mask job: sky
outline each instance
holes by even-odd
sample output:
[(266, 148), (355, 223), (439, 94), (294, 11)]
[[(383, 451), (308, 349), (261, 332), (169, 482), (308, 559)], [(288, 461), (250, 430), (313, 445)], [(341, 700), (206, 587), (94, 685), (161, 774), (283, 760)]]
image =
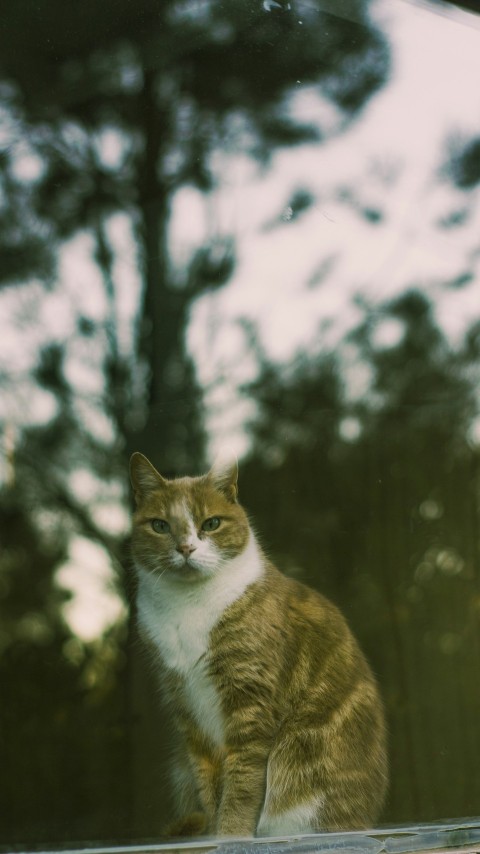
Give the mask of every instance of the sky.
[[(286, 106), (293, 116), (317, 123), (327, 141), (275, 151), (267, 169), (234, 148), (216, 152), (213, 162), (218, 187), (207, 199), (192, 188), (181, 189), (174, 202), (170, 236), (173, 262), (181, 269), (198, 246), (208, 239), (234, 234), (238, 264), (227, 286), (198, 300), (193, 309), (187, 339), (206, 395), (211, 458), (249, 453), (245, 422), (254, 416), (254, 405), (240, 393), (239, 385), (256, 377), (257, 365), (241, 321), (253, 322), (267, 356), (281, 365), (290, 366), (299, 352), (335, 351), (343, 361), (347, 392), (352, 399), (368, 393), (369, 375), (345, 337), (363, 318), (356, 297), (369, 301), (375, 320), (374, 340), (379, 347), (392, 347), (403, 335), (402, 325), (382, 315), (383, 303), (412, 286), (422, 288), (434, 301), (437, 320), (455, 346), (459, 344), (468, 325), (480, 314), (480, 189), (467, 193), (455, 188), (442, 171), (453, 149), (480, 131), (480, 26), (475, 16), (424, 2), (375, 0), (372, 15), (389, 40), (392, 54), (392, 76), (350, 126), (315, 87), (299, 85), (290, 95)], [(34, 362), (41, 342), (70, 339), (67, 376), (81, 392), (77, 406), (88, 427), (107, 441), (111, 427), (94, 402), (101, 391), (101, 348), (74, 339), (74, 324), (79, 312), (101, 320), (107, 310), (89, 236), (83, 233), (65, 245), (60, 258), (58, 286), (47, 294), (39, 284), (3, 291), (0, 300), (0, 363), (20, 378)], [(106, 552), (81, 537), (73, 537), (67, 562), (58, 572), (58, 583), (74, 593), (64, 615), (71, 627), (87, 643), (124, 615), (123, 604), (112, 588), (112, 570)], [(116, 215), (108, 225), (116, 256), (114, 273), (121, 346), (129, 353), (132, 341), (132, 321), (141, 286), (136, 249), (128, 217)], [(0, 418), (9, 420), (9, 442), (17, 419), (28, 418), (31, 423), (46, 423), (55, 412), (55, 399), (44, 390), (14, 382), (12, 395), (0, 398)], [(105, 494), (94, 513), (111, 533), (127, 532), (128, 522), (121, 495)], [(76, 470), (71, 485), (82, 500), (90, 502), (99, 488), (88, 472)], [(114, 167), (121, 154), (121, 142), (108, 132), (98, 143), (106, 163)], [(314, 203), (296, 218), (290, 201), (297, 190), (309, 190)], [(27, 180), (39, 166), (23, 150), (18, 165)], [(448, 287), (468, 270), (475, 273), (470, 282), (461, 288)], [(461, 213), (462, 227), (445, 229), (441, 223)], [(345, 438), (355, 438), (357, 427), (351, 420), (343, 425)]]
[[(392, 53), (392, 78), (347, 130), (339, 134), (340, 120), (312, 87), (302, 87), (291, 96), (290, 110), (300, 117), (316, 117), (320, 127), (331, 134), (326, 143), (279, 150), (267, 173), (241, 155), (225, 155), (217, 198), (209, 205), (216, 208), (216, 223), (229, 234), (234, 223), (239, 261), (228, 286), (196, 303), (189, 332), (190, 347), (211, 406), (212, 455), (234, 453), (242, 455), (249, 449), (242, 423), (252, 408), (238, 393), (238, 384), (255, 376), (256, 364), (238, 320), (245, 317), (254, 322), (267, 355), (280, 364), (289, 364), (299, 350), (341, 349), (343, 337), (360, 322), (361, 314), (353, 299), (360, 294), (370, 302), (373, 311), (409, 286), (418, 286), (435, 300), (437, 319), (454, 345), (458, 345), (473, 316), (479, 313), (479, 279), (480, 191), (468, 193), (456, 189), (442, 173), (453, 146), (480, 132), (480, 88), (474, 83), (480, 79), (480, 31), (475, 16), (408, 2), (378, 2), (373, 7), (373, 17), (387, 34)], [(177, 205), (171, 240), (180, 262), (188, 253), (188, 245), (208, 235), (208, 217), (195, 190), (185, 190)], [(299, 218), (290, 218), (289, 202), (296, 190), (304, 188), (314, 195), (314, 205)], [(397, 343), (402, 330), (379, 314), (376, 341), (386, 347)], [(350, 366), (349, 389), (351, 396), (365, 393), (365, 373), (352, 354), (345, 353)], [(442, 229), (438, 223), (459, 212), (465, 212), (466, 224), (461, 228)], [(444, 286), (473, 268), (476, 275), (469, 285), (455, 290)], [(374, 220), (366, 217), (364, 211), (373, 212)]]

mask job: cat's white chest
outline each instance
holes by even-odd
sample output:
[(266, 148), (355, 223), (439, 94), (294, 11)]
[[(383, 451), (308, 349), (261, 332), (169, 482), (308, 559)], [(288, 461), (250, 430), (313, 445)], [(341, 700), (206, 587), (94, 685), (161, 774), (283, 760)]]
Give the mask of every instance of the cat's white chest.
[(225, 724), (218, 692), (209, 673), (205, 659), (201, 659), (186, 676), (185, 683), (185, 689), (187, 702), (199, 728), (209, 736), (213, 743), (219, 746), (223, 746), (225, 739)]
[[(180, 674), (186, 675), (206, 652), (208, 647), (208, 637), (212, 627), (208, 613), (202, 612), (201, 608), (190, 602), (166, 601), (159, 602), (150, 596), (148, 589), (139, 591), (139, 605), (138, 612), (140, 626), (157, 648), (166, 666)], [(148, 578), (144, 586), (148, 588)]]
[(157, 648), (164, 665), (183, 677), (187, 701), (198, 725), (218, 746), (224, 743), (224, 721), (218, 691), (208, 671), (208, 658), (210, 633), (229, 605), (243, 593), (248, 585), (259, 578), (263, 572), (263, 563), (252, 534), (246, 550), (229, 563), (225, 573), (221, 572), (204, 583), (195, 584), (190, 587), (180, 584), (159, 583), (159, 579), (137, 566), (138, 582), (137, 607), (139, 628)]
[(140, 581), (138, 608), (140, 626), (157, 648), (164, 664), (169, 668), (182, 676), (187, 704), (200, 729), (206, 733), (216, 745), (224, 744), (224, 724), (218, 692), (208, 671), (207, 658), (210, 631), (219, 617), (202, 601), (203, 596), (187, 595), (185, 590), (180, 592), (184, 594), (180, 598), (174, 594), (159, 601), (151, 595), (149, 576)]
[(149, 590), (151, 577), (149, 575), (140, 582), (139, 601), (139, 621), (142, 629), (156, 646), (165, 665), (183, 677), (187, 704), (198, 726), (219, 746), (224, 743), (224, 723), (219, 694), (208, 671), (207, 659), (209, 635), (217, 618), (202, 600), (202, 596), (188, 596), (180, 598), (174, 595), (160, 604)]

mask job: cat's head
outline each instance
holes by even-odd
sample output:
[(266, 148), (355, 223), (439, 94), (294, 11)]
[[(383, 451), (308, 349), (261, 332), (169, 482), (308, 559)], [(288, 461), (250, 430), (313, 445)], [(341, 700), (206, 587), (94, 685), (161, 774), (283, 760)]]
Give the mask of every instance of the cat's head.
[(204, 579), (218, 572), (245, 549), (249, 538), (249, 526), (245, 512), (237, 502), (237, 465), (217, 466), (203, 477), (185, 477), (173, 480), (164, 479), (144, 455), (133, 453), (130, 463), (130, 475), (136, 503), (136, 509), (133, 517), (132, 552), (136, 565), (151, 572), (176, 581), (192, 581)]

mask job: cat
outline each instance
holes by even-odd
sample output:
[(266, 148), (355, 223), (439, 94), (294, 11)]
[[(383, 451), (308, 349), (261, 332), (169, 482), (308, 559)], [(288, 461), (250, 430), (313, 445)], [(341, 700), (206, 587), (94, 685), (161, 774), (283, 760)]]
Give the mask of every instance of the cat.
[(332, 602), (301, 583), (280, 573), (264, 555), (237, 496), (237, 464), (214, 468), (204, 476), (166, 480), (141, 453), (131, 457), (130, 471), (135, 500), (131, 545), (137, 581), (137, 620), (140, 634), (152, 650), (162, 677), (163, 689), (178, 736), (174, 767), (179, 817), (170, 834), (178, 836), (207, 834), (222, 837), (268, 836), (366, 828), (376, 821), (383, 802), (387, 779), (386, 739), (383, 707), (373, 675), (343, 616)]

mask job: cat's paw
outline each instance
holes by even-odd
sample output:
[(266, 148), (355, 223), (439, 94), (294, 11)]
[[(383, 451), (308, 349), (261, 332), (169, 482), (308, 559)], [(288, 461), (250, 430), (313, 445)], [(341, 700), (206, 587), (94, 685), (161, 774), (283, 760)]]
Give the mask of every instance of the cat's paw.
[(194, 837), (203, 835), (207, 828), (207, 820), (205, 814), (198, 812), (194, 812), (172, 823), (167, 829), (165, 835), (171, 838), (180, 837)]

